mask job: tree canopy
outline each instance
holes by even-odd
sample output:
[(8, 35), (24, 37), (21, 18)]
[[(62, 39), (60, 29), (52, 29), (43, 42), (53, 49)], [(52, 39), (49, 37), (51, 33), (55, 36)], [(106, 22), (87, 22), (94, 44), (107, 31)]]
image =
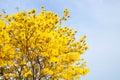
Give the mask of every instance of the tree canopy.
[(79, 80), (81, 76), (84, 76), (89, 72), (89, 68), (86, 68), (86, 63), (83, 57), (82, 59), (80, 55), (84, 54), (88, 47), (85, 40), (86, 36), (81, 37), (77, 42), (74, 35), (78, 32), (66, 26), (62, 27), (62, 21), (65, 21), (70, 17), (68, 8), (67, 10), (66, 8), (63, 13), (63, 17), (59, 17), (58, 14), (55, 13), (51, 11), (46, 11), (42, 6), (40, 13), (36, 14), (36, 9), (33, 9), (29, 11), (23, 11), (15, 13), (16, 14), (9, 15), (5, 13), (4, 14), (0, 14), (0, 78), (6, 80), (10, 79), (20, 80), (24, 79), (25, 80)]

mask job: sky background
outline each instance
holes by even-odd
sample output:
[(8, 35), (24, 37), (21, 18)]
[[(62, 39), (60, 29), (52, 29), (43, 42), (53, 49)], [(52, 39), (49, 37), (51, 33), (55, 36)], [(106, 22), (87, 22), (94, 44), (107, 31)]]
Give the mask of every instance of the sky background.
[(38, 13), (40, 10), (40, 6), (45, 6), (46, 10), (53, 11), (61, 16), (63, 15), (62, 13), (65, 8), (68, 8), (70, 11), (70, 15), (71, 15), (69, 20), (63, 24), (78, 30), (78, 32), (76, 35), (76, 39), (78, 39), (84, 35), (84, 34), (88, 36), (87, 37), (86, 41), (90, 48), (86, 53), (84, 56), (86, 59), (88, 67), (92, 70), (90, 72), (87, 76), (81, 78), (83, 79), (80, 80), (120, 80), (120, 0), (0, 0), (0, 11), (1, 13), (3, 8), (8, 14), (12, 14), (18, 11), (14, 8), (19, 7), (19, 11), (24, 10), (29, 10), (34, 8), (38, 9), (37, 10)]

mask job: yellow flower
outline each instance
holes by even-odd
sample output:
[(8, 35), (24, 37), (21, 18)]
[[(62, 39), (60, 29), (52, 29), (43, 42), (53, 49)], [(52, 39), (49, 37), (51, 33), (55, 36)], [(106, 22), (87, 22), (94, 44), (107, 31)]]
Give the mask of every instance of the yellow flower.
[(34, 9), (30, 12), (33, 13), (37, 12), (36, 11), (36, 9)]
[(48, 74), (52, 75), (53, 73), (53, 71), (47, 68), (44, 68), (41, 72), (44, 74)]
[(4, 14), (4, 18), (8, 18), (8, 17), (7, 13), (5, 16)]
[(1, 16), (2, 16), (1, 12), (0, 15)]
[(83, 74), (81, 74), (85, 76), (90, 70), (89, 68), (84, 68), (83, 70)]
[(13, 74), (12, 77), (15, 78), (19, 76), (17, 74)]
[(21, 65), (26, 65), (26, 60), (22, 60), (21, 63)]
[(67, 16), (69, 15), (69, 10), (67, 9), (64, 10), (64, 15)]
[(88, 50), (90, 48), (87, 46), (85, 46), (85, 50)]
[(10, 75), (11, 74), (7, 73), (4, 75), (7, 80), (10, 76)]
[(51, 62), (55, 63), (59, 62), (59, 58), (53, 57), (51, 57), (49, 61), (49, 63), (53, 63)]
[(32, 76), (34, 74), (30, 71), (29, 71), (25, 73), (24, 76), (25, 77), (30, 76), (28, 75)]
[(79, 53), (73, 52), (69, 52), (71, 53), (68, 53), (67, 57), (70, 58), (71, 61), (81, 60), (80, 59)]

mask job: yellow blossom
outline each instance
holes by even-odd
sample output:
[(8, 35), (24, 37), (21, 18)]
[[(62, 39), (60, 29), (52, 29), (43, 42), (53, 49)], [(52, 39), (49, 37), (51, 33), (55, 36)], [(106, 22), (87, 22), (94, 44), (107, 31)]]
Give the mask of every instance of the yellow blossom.
[(69, 10), (67, 9), (64, 10), (64, 15), (67, 16), (69, 15)]
[(1, 16), (2, 16), (1, 12), (0, 15)]
[[(81, 56), (88, 48), (87, 44), (85, 40), (86, 36), (81, 37), (79, 41), (76, 40), (75, 35), (78, 32), (72, 28), (67, 27), (67, 26), (63, 27), (62, 25), (62, 21), (67, 20), (68, 20), (69, 16), (69, 10), (65, 9), (63, 13), (64, 15), (65, 16), (61, 17), (60, 18), (58, 14), (51, 11), (47, 11), (44, 7), (41, 7), (41, 11), (38, 13), (36, 13), (36, 9), (34, 9), (27, 11), (23, 11), (10, 15), (5, 14), (0, 14), (0, 16), (4, 16), (0, 18), (0, 69), (3, 74), (5, 74), (0, 77), (4, 77), (6, 79), (15, 79), (19, 78), (25, 80), (29, 78), (32, 79), (44, 79), (45, 77), (49, 79), (57, 80), (61, 79), (68, 80), (74, 80), (80, 79), (80, 77), (85, 75), (89, 72), (89, 68), (84, 68), (86, 67), (86, 63), (82, 57)], [(79, 65), (76, 64), (78, 63)]]
[(9, 75), (8, 73), (4, 75), (7, 80), (10, 76), (10, 73)]

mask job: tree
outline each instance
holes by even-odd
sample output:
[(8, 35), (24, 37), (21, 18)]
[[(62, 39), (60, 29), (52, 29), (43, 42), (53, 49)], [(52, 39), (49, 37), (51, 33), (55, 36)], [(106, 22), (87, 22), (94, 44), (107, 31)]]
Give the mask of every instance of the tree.
[(72, 29), (73, 28), (63, 27), (62, 28), (61, 23), (69, 18), (69, 13), (68, 9), (65, 9), (63, 13), (64, 13), (64, 15), (61, 19), (56, 13), (50, 11), (46, 11), (42, 6), (40, 13), (36, 15), (36, 9), (35, 9), (28, 11), (24, 11), (18, 12), (12, 15), (4, 14), (0, 14), (0, 78), (7, 80), (9, 79), (22, 80), (22, 79), (27, 80), (60, 80), (58, 79), (65, 80), (74, 80), (80, 79), (80, 77), (85, 75), (89, 72), (89, 68), (86, 68), (86, 63), (83, 58), (80, 57), (88, 48), (85, 41), (86, 36), (84, 36), (78, 41), (75, 40), (75, 33), (78, 32)]

